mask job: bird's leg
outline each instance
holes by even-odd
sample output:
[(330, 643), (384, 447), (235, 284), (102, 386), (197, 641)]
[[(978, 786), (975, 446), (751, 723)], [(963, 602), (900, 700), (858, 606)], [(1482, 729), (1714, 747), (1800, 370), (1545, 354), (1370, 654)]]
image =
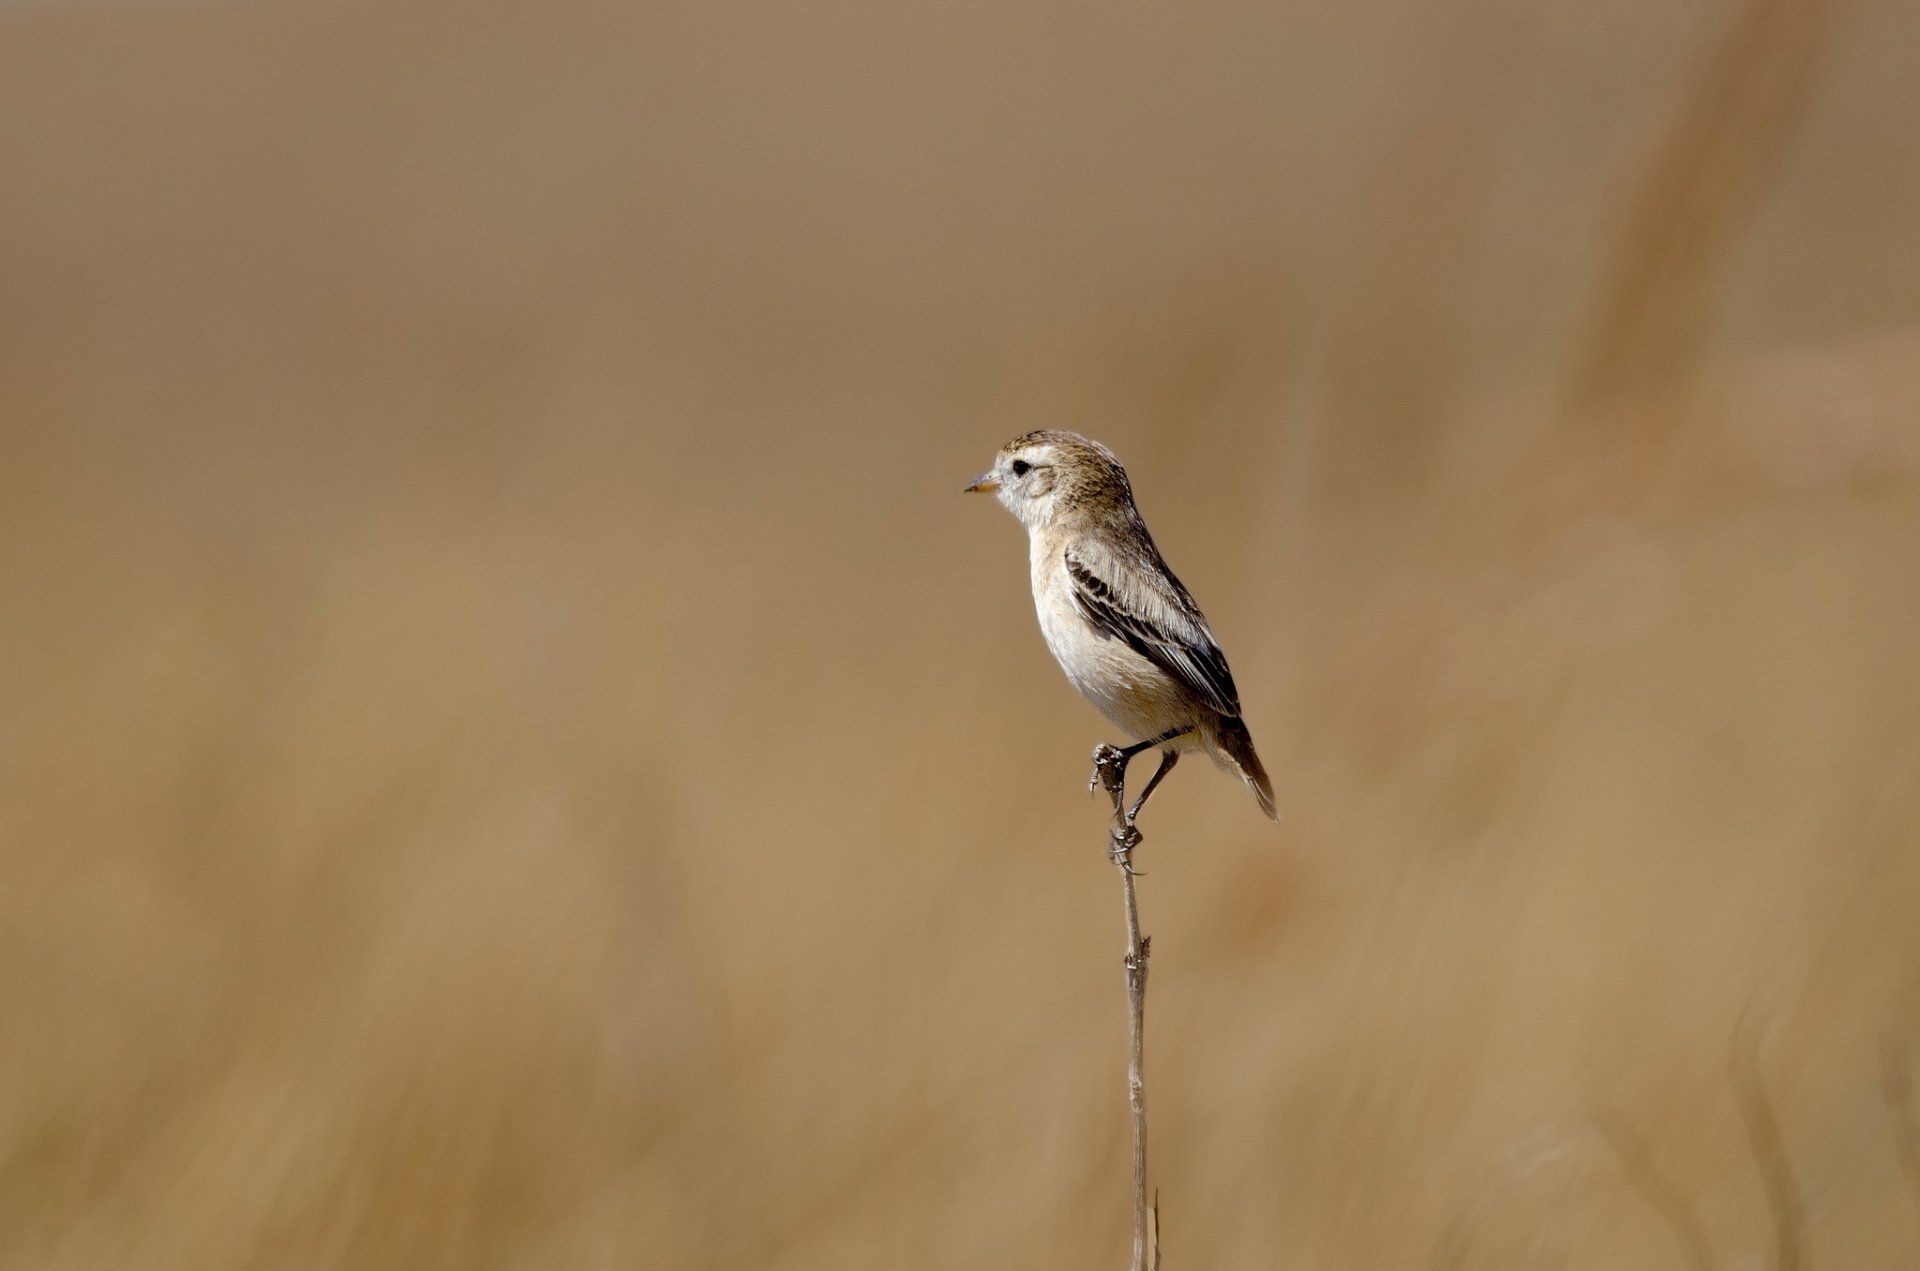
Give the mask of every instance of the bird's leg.
[(1168, 750), (1163, 752), (1160, 763), (1140, 794), (1126, 812), (1126, 821), (1130, 826), (1137, 817), (1150, 795), (1177, 763), (1180, 752), (1176, 750)]
[[(1126, 767), (1133, 756), (1176, 739), (1192, 731), (1192, 724), (1171, 729), (1156, 736), (1122, 748), (1103, 743), (1095, 747), (1092, 757), (1093, 769), (1088, 785), (1089, 793), (1104, 787), (1111, 796), (1122, 797)], [(1148, 786), (1149, 791), (1163, 773), (1157, 773)]]
[(1089, 783), (1089, 791), (1103, 788), (1113, 801), (1116, 817), (1120, 818), (1122, 827), (1113, 831), (1111, 852), (1116, 861), (1131, 872), (1129, 861), (1130, 853), (1144, 838), (1132, 823), (1147, 796), (1172, 766), (1177, 752), (1169, 752), (1139, 798), (1130, 810), (1125, 810), (1124, 795), (1125, 772), (1130, 759), (1145, 750), (1162, 745), (1191, 731), (1192, 725), (1174, 729), (1124, 748), (1102, 743), (1092, 752), (1093, 770)]

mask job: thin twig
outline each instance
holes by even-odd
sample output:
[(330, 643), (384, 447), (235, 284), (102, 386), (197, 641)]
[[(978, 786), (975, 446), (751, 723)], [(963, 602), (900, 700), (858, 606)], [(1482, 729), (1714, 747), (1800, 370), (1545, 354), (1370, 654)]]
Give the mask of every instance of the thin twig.
[(1157, 1198), (1150, 1198), (1147, 1180), (1147, 1120), (1143, 1063), (1144, 1008), (1151, 940), (1141, 934), (1136, 899), (1135, 876), (1129, 861), (1130, 851), (1140, 842), (1140, 835), (1127, 819), (1124, 800), (1124, 762), (1114, 748), (1103, 746), (1094, 752), (1096, 777), (1113, 802), (1109, 852), (1121, 875), (1126, 937), (1125, 969), (1129, 1012), (1129, 1053), (1128, 1090), (1133, 1132), (1134, 1193), (1133, 1271), (1158, 1271)]

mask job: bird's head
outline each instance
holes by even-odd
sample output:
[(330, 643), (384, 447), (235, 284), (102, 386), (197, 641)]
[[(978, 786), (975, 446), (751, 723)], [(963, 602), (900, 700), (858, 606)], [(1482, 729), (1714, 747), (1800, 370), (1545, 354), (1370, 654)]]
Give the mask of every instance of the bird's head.
[(967, 492), (994, 493), (1002, 504), (1029, 529), (1043, 527), (1074, 513), (1100, 514), (1122, 511), (1131, 506), (1130, 486), (1124, 468), (1103, 445), (1069, 431), (1038, 431), (1017, 438), (1001, 448), (992, 467), (966, 487)]

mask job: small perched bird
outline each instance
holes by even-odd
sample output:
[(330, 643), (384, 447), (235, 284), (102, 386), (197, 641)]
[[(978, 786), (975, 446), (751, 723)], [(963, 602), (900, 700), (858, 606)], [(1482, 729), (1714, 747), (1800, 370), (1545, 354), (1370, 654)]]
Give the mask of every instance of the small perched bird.
[(1031, 578), (1039, 622), (1047, 645), (1075, 688), (1136, 741), (1127, 747), (1096, 749), (1096, 780), (1101, 763), (1117, 759), (1123, 779), (1126, 760), (1150, 747), (1162, 750), (1160, 764), (1126, 814), (1128, 827), (1184, 750), (1199, 748), (1246, 782), (1266, 816), (1276, 818), (1271, 786), (1240, 713), (1240, 700), (1223, 652), (1200, 609), (1164, 561), (1135, 506), (1128, 476), (1106, 447), (1070, 431), (1036, 431), (1011, 441), (1000, 450), (993, 467), (966, 487), (968, 492), (992, 492), (1029, 532)]

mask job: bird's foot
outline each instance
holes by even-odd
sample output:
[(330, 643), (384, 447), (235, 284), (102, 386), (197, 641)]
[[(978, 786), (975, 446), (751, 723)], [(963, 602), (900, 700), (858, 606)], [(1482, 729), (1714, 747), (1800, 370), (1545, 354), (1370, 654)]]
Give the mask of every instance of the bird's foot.
[(1123, 828), (1113, 831), (1110, 835), (1110, 858), (1126, 873), (1131, 875), (1136, 873), (1131, 864), (1131, 852), (1142, 843), (1144, 837), (1130, 821)]
[(1088, 789), (1090, 794), (1102, 788), (1118, 803), (1123, 794), (1125, 773), (1129, 757), (1118, 748), (1105, 742), (1096, 746), (1092, 754), (1092, 771), (1089, 778)]

